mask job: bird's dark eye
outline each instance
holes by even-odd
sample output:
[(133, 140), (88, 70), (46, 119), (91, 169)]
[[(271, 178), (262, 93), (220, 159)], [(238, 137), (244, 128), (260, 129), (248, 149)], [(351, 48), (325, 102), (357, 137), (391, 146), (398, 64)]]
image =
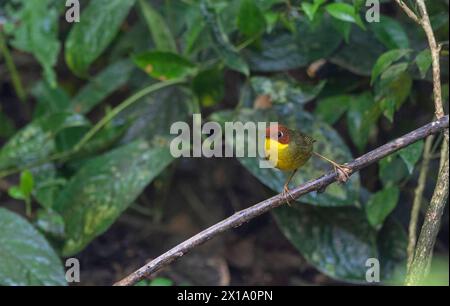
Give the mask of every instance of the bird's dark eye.
[(283, 133), (282, 131), (278, 131), (278, 138), (282, 138), (284, 134)]

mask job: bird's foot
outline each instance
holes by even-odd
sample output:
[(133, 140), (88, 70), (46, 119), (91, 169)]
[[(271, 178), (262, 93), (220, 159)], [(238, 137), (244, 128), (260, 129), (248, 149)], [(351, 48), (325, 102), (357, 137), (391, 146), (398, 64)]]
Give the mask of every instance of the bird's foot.
[(285, 199), (287, 204), (290, 206), (291, 206), (289, 199), (289, 198), (295, 201), (296, 199), (294, 198), (287, 185), (284, 185), (282, 193), (282, 195)]
[(351, 170), (349, 167), (335, 163), (334, 165), (333, 163), (334, 169), (338, 175), (338, 181), (342, 183), (346, 183), (350, 177), (351, 171)]

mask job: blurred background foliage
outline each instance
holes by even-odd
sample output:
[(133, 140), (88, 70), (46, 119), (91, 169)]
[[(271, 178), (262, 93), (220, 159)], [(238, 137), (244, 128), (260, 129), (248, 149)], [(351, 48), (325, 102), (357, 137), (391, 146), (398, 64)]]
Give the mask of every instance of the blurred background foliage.
[[(381, 21), (370, 23), (365, 19), (368, 8), (363, 0), (226, 0), (149, 1), (145, 0), (80, 0), (81, 15), (79, 24), (65, 21), (66, 9), (64, 0), (0, 0), (0, 227), (0, 285), (65, 284), (63, 261), (67, 256), (81, 259), (81, 284), (110, 284), (181, 240), (237, 211), (280, 191), (286, 175), (274, 169), (259, 169), (257, 158), (220, 159), (174, 158), (169, 154), (170, 126), (175, 121), (191, 122), (192, 113), (201, 113), (205, 121), (277, 121), (302, 130), (318, 140), (316, 151), (343, 163), (433, 119), (430, 52), (423, 32), (391, 1), (380, 1)], [(310, 193), (292, 207), (281, 207), (267, 215), (206, 244), (162, 273), (162, 277), (139, 285), (228, 284), (274, 285), (365, 283), (367, 258), (379, 258), (383, 284), (402, 283), (406, 262), (406, 230), (424, 142), (418, 142), (353, 176), (346, 185), (333, 184), (323, 193)], [(444, 100), (448, 111), (448, 0), (426, 1), (438, 42), (445, 42), (441, 56)], [(429, 284), (448, 283), (448, 240), (448, 211), (436, 246), (437, 259)], [(292, 185), (310, 180), (329, 170), (328, 164), (314, 158), (297, 175)], [(426, 187), (427, 198), (434, 185), (439, 160), (433, 159)], [(433, 153), (437, 153), (438, 137)]]

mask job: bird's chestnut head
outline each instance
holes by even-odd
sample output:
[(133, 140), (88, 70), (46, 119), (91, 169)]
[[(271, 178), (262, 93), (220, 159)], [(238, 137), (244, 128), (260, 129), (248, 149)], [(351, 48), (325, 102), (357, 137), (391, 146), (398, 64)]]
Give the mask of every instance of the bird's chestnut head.
[(277, 141), (282, 144), (288, 144), (290, 140), (290, 136), (289, 129), (285, 126), (281, 124), (278, 124), (271, 128), (271, 127), (266, 128), (266, 139), (272, 139)]

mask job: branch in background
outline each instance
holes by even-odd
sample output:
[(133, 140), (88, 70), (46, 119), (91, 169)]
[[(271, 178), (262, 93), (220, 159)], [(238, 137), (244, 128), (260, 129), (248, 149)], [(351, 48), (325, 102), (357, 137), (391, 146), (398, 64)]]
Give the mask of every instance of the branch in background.
[(423, 157), (419, 175), (418, 182), (415, 192), (411, 213), (408, 236), (409, 236), (407, 250), (407, 271), (409, 271), (414, 257), (414, 252), (416, 244), (417, 238), (417, 223), (418, 219), (427, 177), (431, 155), (432, 144), (434, 139), (433, 135), (426, 139), (423, 153)]
[[(446, 200), (448, 196), (448, 157), (449, 135), (448, 129), (444, 131), (444, 141), (442, 145), (439, 175), (437, 181), (429, 207), (428, 207), (417, 245), (405, 282), (408, 285), (415, 285), (420, 284), (424, 277), (428, 274), (429, 266), (431, 262), (435, 242), (440, 225), (440, 219), (446, 204)], [(420, 25), (424, 31), (427, 38), (431, 54), (432, 62), (433, 86), (433, 93), (435, 108), (435, 115), (438, 119), (443, 117), (444, 113), (442, 99), (440, 73), (440, 63), (439, 61), (441, 46), (437, 44), (430, 20), (424, 0), (416, 0), (420, 13), (419, 17), (413, 12), (400, 0), (395, 0), (408, 16)]]
[[(256, 217), (286, 203), (286, 198), (279, 194), (238, 212), (208, 228), (174, 247), (118, 282), (114, 285), (132, 285), (156, 272), (171, 263), (196, 247), (213, 238), (219, 234), (228, 230), (238, 227)], [(419, 140), (448, 128), (449, 124), (449, 117), (446, 116), (436, 121), (432, 122), (378, 148), (346, 164), (349, 170), (350, 175), (391, 154)], [(313, 191), (322, 190), (332, 183), (339, 179), (337, 172), (330, 172), (314, 180), (312, 180), (291, 190), (291, 194), (295, 199)]]
[(421, 25), (421, 21), (413, 11), (401, 0), (395, 0), (397, 3), (408, 16), (413, 20), (420, 25)]
[(449, 170), (448, 147), (444, 146), (442, 155), (446, 157), (439, 172), (439, 178), (437, 183), (429, 206), (426, 213), (425, 218), (416, 248), (414, 257), (406, 278), (405, 285), (416, 285), (421, 284), (426, 275), (428, 274), (433, 254), (434, 245), (440, 228), (440, 223), (448, 196), (449, 186)]

